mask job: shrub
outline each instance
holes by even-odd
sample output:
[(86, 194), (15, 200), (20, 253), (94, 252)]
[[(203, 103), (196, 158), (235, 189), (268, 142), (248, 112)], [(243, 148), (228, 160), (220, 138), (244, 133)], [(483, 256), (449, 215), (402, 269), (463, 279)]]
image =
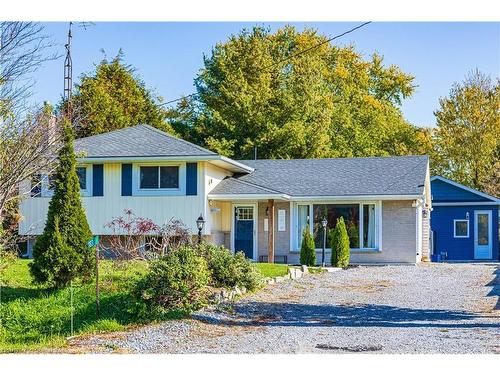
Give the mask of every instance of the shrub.
[(256, 268), (245, 256), (242, 252), (234, 254), (228, 249), (222, 246), (218, 246), (208, 243), (202, 243), (199, 247), (199, 252), (207, 261), (210, 272), (213, 286), (220, 287), (244, 287), (249, 290), (255, 290), (261, 282), (261, 274)]
[(66, 286), (70, 281), (79, 276), (87, 279), (94, 273), (94, 249), (87, 246), (92, 236), (81, 201), (79, 180), (76, 171), (76, 159), (73, 147), (73, 131), (70, 124), (66, 121), (63, 125), (63, 144), (58, 155), (58, 166), (56, 172), (54, 184), (54, 194), (49, 203), (47, 219), (43, 234), (38, 238), (33, 249), (34, 261), (31, 265), (32, 275), (38, 283), (50, 283), (58, 287)]
[(335, 229), (331, 231), (330, 238), (331, 256), (331, 260), (332, 266), (346, 268), (349, 264), (350, 250), (349, 239), (347, 231), (343, 217), (340, 217), (337, 221)]
[(171, 251), (164, 257), (158, 260), (152, 261), (149, 271), (144, 278), (139, 281), (134, 292), (135, 296), (144, 303), (146, 310), (141, 311), (149, 314), (153, 314), (157, 313), (162, 315), (171, 310), (181, 310), (186, 312), (190, 312), (201, 307), (206, 303), (207, 289), (210, 279), (210, 273), (205, 259), (199, 255), (193, 247), (185, 246)]
[(302, 239), (301, 249), (300, 254), (300, 262), (302, 265), (313, 266), (316, 264), (316, 256), (315, 243), (312, 235), (308, 227), (306, 227), (303, 232)]
[(347, 233), (349, 239), (350, 247), (354, 248), (358, 248), (359, 246), (359, 229), (352, 221), (348, 223)]

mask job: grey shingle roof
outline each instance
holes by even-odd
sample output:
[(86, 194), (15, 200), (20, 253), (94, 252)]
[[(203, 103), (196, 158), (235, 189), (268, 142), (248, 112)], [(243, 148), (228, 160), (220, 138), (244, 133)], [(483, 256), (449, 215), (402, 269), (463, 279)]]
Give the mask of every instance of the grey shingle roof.
[(423, 193), (428, 161), (428, 156), (407, 156), (403, 157), (338, 158), (334, 159), (306, 159), (284, 160), (245, 160), (240, 162), (256, 169), (251, 173), (227, 178), (216, 187), (210, 194), (214, 195), (237, 194), (242, 190), (246, 194), (262, 194), (256, 189), (242, 189), (241, 182), (245, 182), (264, 189), (293, 196), (345, 196), (368, 195), (419, 195)]
[(119, 130), (75, 140), (75, 152), (85, 152), (85, 157), (91, 158), (120, 157), (185, 156), (209, 156), (218, 155), (213, 152), (184, 140), (176, 138), (149, 125), (136, 125), (136, 126), (124, 128)]

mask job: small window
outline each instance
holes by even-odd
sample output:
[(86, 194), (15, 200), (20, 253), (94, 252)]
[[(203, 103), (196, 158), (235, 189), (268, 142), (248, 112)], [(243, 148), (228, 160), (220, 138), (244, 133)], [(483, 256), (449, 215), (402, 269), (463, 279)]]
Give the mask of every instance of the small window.
[(42, 175), (40, 174), (36, 174), (32, 177), (31, 182), (31, 196), (34, 197), (41, 197), (42, 187)]
[(237, 208), (237, 218), (239, 221), (248, 220), (253, 220), (253, 208), (251, 207), (244, 207), (240, 208)]
[(77, 167), (76, 170), (79, 180), (80, 188), (82, 190), (86, 190), (87, 188), (87, 168), (85, 167)]
[(469, 236), (469, 220), (454, 220), (454, 237), (457, 238), (468, 238)]
[(140, 166), (140, 189), (179, 189), (179, 166)]

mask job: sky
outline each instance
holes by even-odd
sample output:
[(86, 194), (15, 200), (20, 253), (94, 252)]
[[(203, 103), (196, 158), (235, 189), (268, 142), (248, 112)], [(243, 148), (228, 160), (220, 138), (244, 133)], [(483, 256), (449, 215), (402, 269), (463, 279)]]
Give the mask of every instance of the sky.
[[(494, 78), (500, 77), (500, 23), (433, 23), (425, 22), (415, 23), (375, 22), (332, 42), (340, 46), (352, 44), (367, 60), (375, 51), (383, 56), (386, 65), (395, 64), (405, 72), (415, 76), (416, 92), (401, 105), (405, 118), (413, 124), (420, 126), (435, 126), (433, 111), (438, 108), (439, 98), (447, 95), (453, 83), (464, 79), (467, 73), (476, 68)], [(88, 28), (74, 27), (72, 47), (73, 69), (73, 81), (78, 83), (78, 77), (83, 73), (93, 72), (95, 66), (105, 57), (112, 59), (122, 48), (125, 63), (132, 65), (147, 87), (167, 101), (195, 92), (193, 82), (203, 63), (203, 54), (210, 54), (211, 49), (216, 43), (224, 41), (244, 28), (250, 28), (255, 25), (268, 26), (274, 31), (286, 23), (266, 22), (245, 23), (211, 22), (189, 23), (178, 22), (162, 23), (112, 22), (108, 23), (96, 23)], [(46, 62), (36, 73), (33, 100), (37, 105), (45, 101), (57, 103), (62, 95), (63, 85), (63, 56), (57, 60)], [(298, 29), (313, 28), (330, 37), (343, 32), (362, 22), (300, 23), (290, 22)], [(45, 33), (52, 37), (55, 43), (55, 49), (64, 56), (68, 23), (44, 23)]]

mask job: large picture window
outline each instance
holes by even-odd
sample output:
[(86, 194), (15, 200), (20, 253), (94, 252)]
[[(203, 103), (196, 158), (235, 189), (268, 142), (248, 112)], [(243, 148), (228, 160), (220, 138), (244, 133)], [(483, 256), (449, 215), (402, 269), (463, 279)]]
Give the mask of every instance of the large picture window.
[(335, 228), (338, 218), (343, 217), (346, 227), (350, 243), (350, 249), (377, 249), (377, 224), (376, 205), (373, 203), (365, 204), (367, 203), (348, 203), (344, 204), (323, 204), (301, 205), (297, 205), (297, 227), (298, 231), (297, 236), (297, 243), (300, 247), (303, 229), (308, 225), (309, 211), (312, 208), (312, 227), (316, 248), (323, 248), (323, 230), (321, 222), (325, 217), (327, 220), (327, 226), (328, 230)]
[(141, 166), (140, 169), (140, 184), (139, 182), (140, 189), (179, 189), (179, 166)]

